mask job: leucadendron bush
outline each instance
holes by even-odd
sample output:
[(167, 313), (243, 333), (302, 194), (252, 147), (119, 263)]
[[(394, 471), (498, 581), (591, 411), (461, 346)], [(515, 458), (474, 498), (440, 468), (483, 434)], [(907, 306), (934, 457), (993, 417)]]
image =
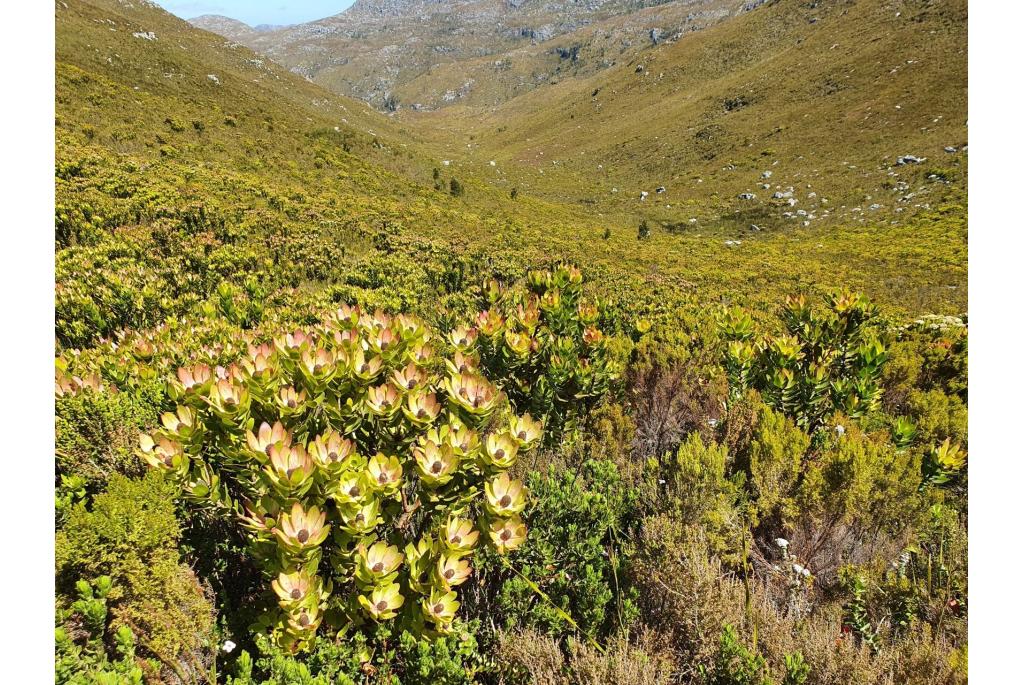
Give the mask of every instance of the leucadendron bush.
[(481, 366), (489, 377), (500, 383), (513, 405), (543, 420), (547, 426), (546, 443), (551, 446), (576, 429), (579, 421), (608, 391), (622, 371), (609, 346), (608, 332), (615, 323), (605, 299), (586, 297), (583, 292), (583, 275), (577, 267), (562, 262), (550, 270), (532, 270), (527, 273), (526, 286), (503, 287), (496, 279), (488, 279), (481, 288), (486, 305), (469, 323), (457, 326), (449, 336), (458, 362)]
[(481, 544), (504, 554), (522, 545), (528, 533), (520, 515), (529, 500), (526, 487), (507, 473), (520, 455), (535, 448), (542, 440), (544, 425), (528, 413), (515, 414), (502, 390), (486, 377), (466, 344), (452, 356), (441, 355), (444, 346), (417, 317), (366, 312), (358, 307), (342, 306), (320, 326), (296, 329), (250, 350), (228, 367), (179, 367), (167, 390), (178, 406), (161, 417), (161, 428), (141, 437), (141, 454), (149, 464), (179, 486), (183, 497), (195, 506), (228, 508), (247, 533), (250, 552), (263, 570), (275, 600), (252, 628), (270, 634), (292, 652), (309, 646), (322, 624), (337, 632), (372, 623), (395, 621), (416, 635), (437, 636), (450, 632), (460, 607), (459, 588), (473, 573), (472, 553)]

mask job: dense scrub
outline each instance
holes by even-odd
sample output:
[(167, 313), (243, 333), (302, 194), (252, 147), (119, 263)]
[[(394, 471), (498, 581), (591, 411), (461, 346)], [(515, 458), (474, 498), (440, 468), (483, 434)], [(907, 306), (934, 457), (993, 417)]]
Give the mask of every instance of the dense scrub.
[[(258, 83), (267, 74), (193, 32), (154, 23), (161, 40), (112, 43), (138, 29), (127, 6), (114, 2), (118, 31), (107, 30), (100, 4), (73, 2), (59, 22), (55, 244), (56, 580), (55, 651), (58, 683), (587, 683), (815, 684), (967, 682), (967, 321), (951, 314), (964, 302), (963, 270), (961, 207), (938, 204), (903, 223), (767, 236), (734, 251), (699, 236), (666, 235), (657, 225), (639, 242), (634, 220), (611, 227), (521, 193), (511, 199), (470, 175), (441, 174), (385, 122), (332, 100), (283, 71), (271, 73), (289, 88)], [(192, 80), (151, 77), (166, 66)], [(124, 65), (107, 67), (103, 50), (124, 56)], [(166, 61), (148, 71), (146, 48)]]

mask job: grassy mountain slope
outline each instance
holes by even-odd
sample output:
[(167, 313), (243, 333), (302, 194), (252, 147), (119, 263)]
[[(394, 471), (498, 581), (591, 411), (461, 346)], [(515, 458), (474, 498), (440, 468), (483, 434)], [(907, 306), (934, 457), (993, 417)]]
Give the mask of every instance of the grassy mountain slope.
[[(567, 79), (547, 89), (522, 95), (499, 107), (458, 107), (407, 116), (428, 136), (432, 131), (441, 153), (483, 166), (493, 159), (505, 166), (507, 183), (548, 198), (584, 203), (605, 212), (641, 212), (669, 225), (689, 226), (689, 219), (725, 221), (737, 213), (736, 227), (790, 225), (808, 219), (794, 213), (802, 209), (820, 219), (830, 216), (861, 224), (875, 215), (897, 220), (948, 195), (949, 186), (965, 187), (966, 154), (943, 152), (948, 145), (960, 149), (966, 142), (966, 3), (959, 0), (938, 1), (862, 0), (858, 2), (810, 3), (782, 0), (760, 8), (673, 43), (650, 47), (628, 62), (587, 78)], [(774, 193), (791, 188), (798, 205), (769, 201)], [(897, 157), (908, 154), (928, 158), (924, 164), (896, 166)], [(740, 193), (756, 194), (756, 200), (738, 200)], [(668, 191), (656, 196), (659, 185)]]
[[(554, 53), (550, 44), (542, 48), (537, 45), (610, 17), (623, 16), (643, 7), (665, 5), (665, 0), (591, 0), (587, 2), (524, 0), (454, 0), (441, 3), (424, 0), (362, 0), (337, 16), (245, 38), (246, 44), (334, 91), (359, 97), (385, 109), (418, 104), (429, 107), (443, 106), (469, 95), (478, 87), (490, 98), (498, 92), (489, 86), (490, 71), (479, 72), (480, 79), (461, 72), (457, 65), (480, 58), (493, 64), (495, 57), (519, 48), (538, 54), (516, 65), (517, 74), (529, 66), (533, 74), (516, 76), (517, 89), (546, 82), (545, 73)], [(690, 24), (703, 20), (707, 8), (736, 7), (738, 3), (719, 0), (687, 0), (671, 4), (677, 15), (694, 14)], [(414, 87), (406, 85), (425, 76), (429, 78)]]
[[(514, 201), (507, 192), (517, 175), (530, 182), (529, 165), (483, 163), (478, 147), (458, 158), (441, 144), (423, 140), (429, 120), (390, 119), (357, 102), (330, 93), (242, 47), (195, 28), (151, 5), (105, 0), (57, 2), (57, 154), (58, 322), (67, 328), (66, 344), (81, 344), (123, 326), (140, 327), (189, 311), (210, 296), (220, 277), (239, 284), (262, 271), (267, 258), (284, 264), (285, 285), (316, 293), (324, 300), (359, 299), (387, 306), (429, 308), (472, 263), (510, 274), (561, 256), (581, 263), (607, 293), (631, 302), (638, 315), (694, 301), (708, 303), (733, 299), (776, 304), (784, 293), (840, 286), (863, 289), (891, 310), (957, 312), (965, 306), (965, 265), (956, 216), (934, 210), (896, 234), (884, 223), (852, 223), (823, 233), (814, 226), (781, 233), (766, 232), (731, 246), (728, 225), (695, 232), (655, 230), (649, 240), (637, 241), (638, 211), (604, 213), (557, 197), (562, 187), (526, 187)], [(373, 299), (384, 282), (407, 284), (402, 303)], [(164, 268), (177, 259), (190, 266), (187, 289), (180, 273)], [(448, 193), (453, 177), (467, 190), (460, 198)], [(152, 301), (133, 295), (143, 284), (157, 294)], [(466, 113), (437, 126), (466, 125)], [(176, 248), (200, 251), (199, 255), (178, 256)], [(168, 228), (185, 233), (166, 243)]]
[(189, 19), (189, 23), (197, 27), (239, 42), (243, 43), (255, 36), (257, 32), (254, 28), (243, 22), (229, 17), (213, 14), (206, 14)]

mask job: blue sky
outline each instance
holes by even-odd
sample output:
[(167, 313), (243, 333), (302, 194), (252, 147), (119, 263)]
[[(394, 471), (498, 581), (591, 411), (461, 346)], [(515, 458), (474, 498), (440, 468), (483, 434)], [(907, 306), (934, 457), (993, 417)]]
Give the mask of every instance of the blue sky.
[(158, 4), (174, 14), (186, 19), (205, 14), (217, 14), (226, 16), (242, 21), (251, 26), (262, 24), (294, 24), (318, 19), (337, 14), (351, 5), (354, 0), (302, 0), (298, 1), (276, 0), (156, 0)]

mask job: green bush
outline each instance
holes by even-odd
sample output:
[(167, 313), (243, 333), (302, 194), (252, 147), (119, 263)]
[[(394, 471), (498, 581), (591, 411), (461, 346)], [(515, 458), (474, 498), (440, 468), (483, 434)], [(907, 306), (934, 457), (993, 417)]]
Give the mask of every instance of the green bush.
[(150, 382), (120, 392), (110, 387), (99, 389), (86, 388), (74, 393), (60, 393), (56, 399), (56, 460), (58, 476), (77, 476), (82, 478), (92, 487), (103, 484), (115, 473), (136, 477), (144, 472), (144, 464), (135, 453), (139, 431), (152, 425), (157, 421), (164, 396), (162, 383)]
[[(526, 517), (531, 527), (530, 537), (515, 558), (519, 573), (507, 577), (497, 594), (496, 604), (507, 625), (529, 627), (555, 635), (563, 634), (574, 628), (565, 617), (570, 616), (586, 636), (601, 637), (632, 623), (636, 615), (633, 593), (623, 584), (624, 560), (621, 555), (628, 517), (635, 503), (635, 496), (612, 462), (586, 459), (576, 471), (560, 471), (552, 467), (546, 472), (531, 472), (528, 483), (534, 502)], [(537, 594), (536, 585), (547, 597)]]
[(155, 476), (135, 481), (116, 474), (109, 481), (107, 491), (93, 498), (91, 509), (81, 502), (70, 512), (65, 526), (57, 533), (55, 549), (58, 601), (73, 595), (75, 579), (109, 576), (113, 587), (104, 597), (111, 613), (110, 628), (115, 631), (125, 626), (134, 633), (145, 655), (158, 659), (162, 667), (176, 673), (209, 670), (213, 650), (213, 611), (191, 570), (179, 562), (177, 543), (181, 536), (173, 505), (174, 489)]
[(783, 315), (787, 335), (756, 338), (754, 321), (740, 309), (726, 310), (720, 319), (720, 329), (727, 342), (724, 364), (729, 376), (732, 398), (737, 398), (750, 388), (758, 389), (772, 407), (795, 419), (797, 424), (813, 433), (833, 411), (841, 411), (854, 418), (859, 418), (878, 408), (882, 391), (880, 383), (883, 364), (887, 358), (886, 349), (876, 328), (878, 310), (864, 295), (837, 292), (826, 295), (824, 312), (817, 312), (807, 302), (805, 296), (789, 297)]
[(308, 651), (299, 659), (263, 634), (256, 637), (258, 656), (255, 660), (244, 650), (226, 668), (226, 685), (353, 685), (360, 683), (379, 685), (429, 685), (436, 683), (455, 685), (477, 683), (476, 675), (490, 670), (489, 661), (480, 651), (469, 625), (450, 635), (431, 640), (419, 638), (407, 631), (395, 631), (389, 626), (381, 625), (371, 634), (355, 633), (342, 639), (335, 639), (319, 636), (314, 639)]
[[(136, 659), (135, 638), (131, 630), (125, 625), (108, 632), (108, 619), (107, 598), (113, 586), (110, 576), (101, 576), (91, 583), (80, 579), (76, 584), (77, 599), (67, 608), (57, 607), (57, 626), (55, 630), (55, 682), (60, 685), (142, 685), (144, 672)], [(156, 668), (152, 662), (143, 662), (151, 671)], [(113, 649), (108, 648), (108, 643), (113, 643)]]

